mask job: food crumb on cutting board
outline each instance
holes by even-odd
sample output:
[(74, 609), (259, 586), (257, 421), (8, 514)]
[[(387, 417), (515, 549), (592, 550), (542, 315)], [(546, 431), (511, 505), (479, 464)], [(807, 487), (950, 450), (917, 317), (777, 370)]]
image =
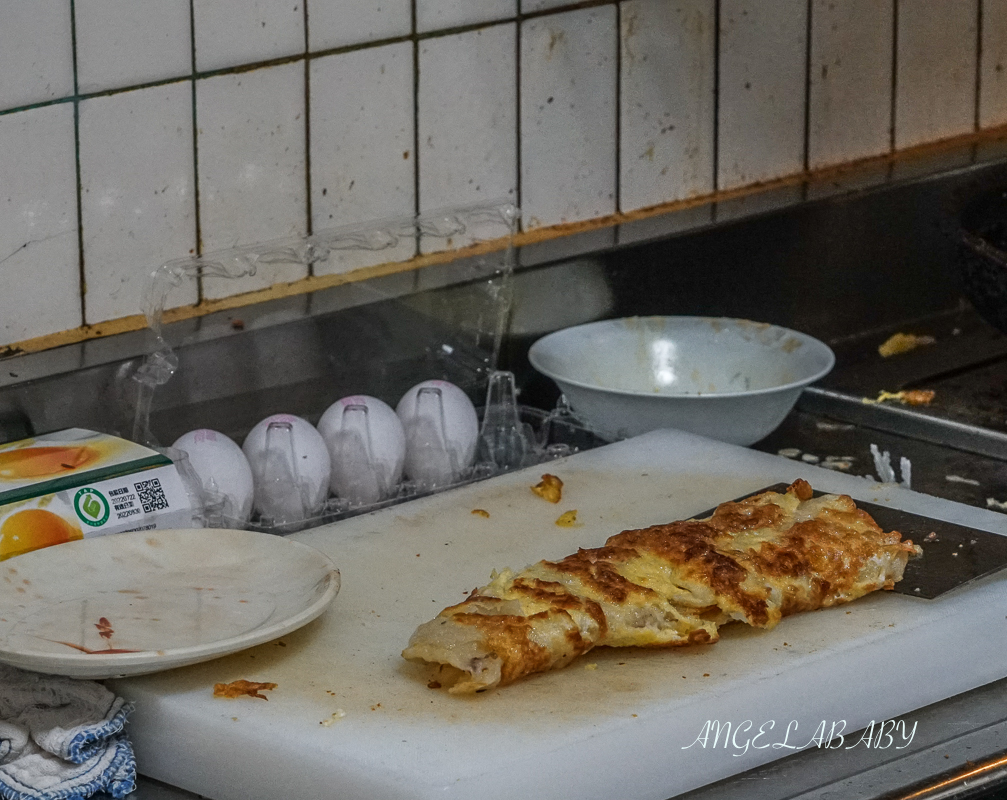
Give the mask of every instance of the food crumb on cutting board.
[(559, 503), (562, 498), (563, 481), (555, 475), (547, 474), (542, 474), (540, 483), (534, 486), (530, 487), (532, 492), (538, 496), (554, 504)]
[(213, 689), (213, 697), (235, 699), (244, 696), (265, 700), (269, 699), (260, 692), (276, 689), (278, 684), (270, 682), (254, 682), (241, 679), (227, 683), (215, 683)]
[(576, 527), (580, 527), (580, 525), (577, 521), (577, 509), (565, 511), (555, 522), (556, 526), (569, 528)]

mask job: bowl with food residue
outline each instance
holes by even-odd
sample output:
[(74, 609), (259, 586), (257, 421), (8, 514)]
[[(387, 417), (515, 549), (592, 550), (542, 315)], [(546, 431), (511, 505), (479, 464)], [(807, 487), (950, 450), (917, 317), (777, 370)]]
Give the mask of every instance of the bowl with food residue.
[(740, 319), (677, 316), (617, 318), (575, 326), (551, 333), (535, 342), (528, 353), (532, 366), (557, 383), (573, 410), (597, 433), (610, 440), (627, 438), (660, 428), (674, 428), (741, 445), (752, 445), (776, 429), (793, 407), (804, 387), (826, 376), (836, 361), (829, 346), (809, 335), (782, 327)]

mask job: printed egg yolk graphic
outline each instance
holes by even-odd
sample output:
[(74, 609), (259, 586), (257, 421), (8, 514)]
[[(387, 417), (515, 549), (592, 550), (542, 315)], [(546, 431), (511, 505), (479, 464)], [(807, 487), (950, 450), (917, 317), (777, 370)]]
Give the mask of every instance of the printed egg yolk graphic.
[(84, 538), (80, 529), (57, 514), (43, 509), (27, 509), (15, 513), (6, 519), (0, 527), (0, 561), (29, 551)]
[(89, 465), (101, 456), (96, 449), (87, 446), (73, 447), (57, 446), (59, 447), (29, 447), (0, 452), (0, 479), (11, 480), (20, 480), (50, 477), (73, 471)]

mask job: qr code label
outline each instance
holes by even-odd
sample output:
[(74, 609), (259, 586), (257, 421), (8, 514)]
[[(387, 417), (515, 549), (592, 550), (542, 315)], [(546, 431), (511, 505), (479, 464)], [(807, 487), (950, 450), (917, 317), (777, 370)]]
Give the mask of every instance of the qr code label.
[(137, 496), (142, 506), (144, 513), (150, 514), (155, 511), (167, 509), (169, 505), (168, 501), (160, 482), (158, 478), (137, 482), (134, 484)]

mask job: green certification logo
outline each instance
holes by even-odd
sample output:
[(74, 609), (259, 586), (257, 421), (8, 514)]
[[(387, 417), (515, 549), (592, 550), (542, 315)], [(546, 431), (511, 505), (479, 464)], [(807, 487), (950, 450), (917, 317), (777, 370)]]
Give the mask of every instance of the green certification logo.
[(106, 498), (97, 490), (90, 488), (85, 488), (78, 491), (74, 498), (73, 505), (77, 516), (87, 525), (95, 527), (103, 525), (110, 517), (110, 506)]

